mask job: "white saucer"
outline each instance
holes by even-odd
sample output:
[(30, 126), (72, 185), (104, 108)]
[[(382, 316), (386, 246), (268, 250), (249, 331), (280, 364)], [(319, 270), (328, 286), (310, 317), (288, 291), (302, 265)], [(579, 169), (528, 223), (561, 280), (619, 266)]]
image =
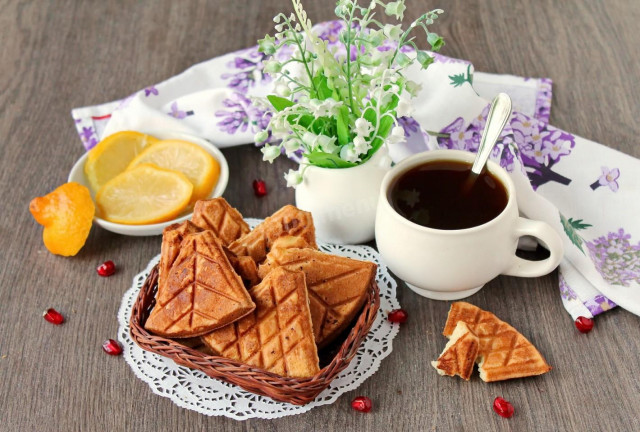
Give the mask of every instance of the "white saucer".
[(452, 291), (435, 291), (423, 289), (410, 284), (405, 282), (409, 289), (419, 295), (430, 299), (447, 301), (458, 300), (468, 297), (474, 294), (480, 290), (482, 286), (466, 290), (458, 291), (450, 292)]
[[(228, 183), (229, 175), (229, 169), (226, 159), (219, 149), (206, 140), (192, 135), (182, 133), (165, 131), (163, 132), (153, 132), (149, 134), (160, 139), (179, 139), (191, 142), (201, 147), (205, 150), (219, 162), (220, 166), (220, 175), (217, 183), (209, 198), (213, 198), (222, 196)], [(177, 218), (172, 220), (160, 223), (143, 225), (129, 225), (110, 222), (97, 216), (94, 217), (94, 222), (98, 225), (107, 230), (115, 233), (132, 236), (145, 236), (160, 235), (165, 227), (171, 224), (181, 222), (191, 218), (192, 212), (184, 214)], [(88, 155), (88, 151), (75, 163), (68, 177), (68, 182), (76, 182), (85, 186), (91, 190), (87, 179), (84, 172), (84, 165)], [(96, 199), (92, 190), (92, 198)]]

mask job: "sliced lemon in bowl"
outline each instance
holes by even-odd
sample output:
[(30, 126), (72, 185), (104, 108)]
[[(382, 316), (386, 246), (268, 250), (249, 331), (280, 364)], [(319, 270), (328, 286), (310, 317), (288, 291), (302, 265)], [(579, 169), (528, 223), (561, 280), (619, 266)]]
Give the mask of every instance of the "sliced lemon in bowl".
[(160, 141), (155, 137), (134, 131), (123, 131), (111, 135), (105, 138), (89, 151), (84, 167), (84, 171), (88, 182), (95, 193), (105, 184), (110, 180), (125, 170), (132, 160), (146, 148)]
[(200, 199), (205, 199), (210, 195), (220, 176), (220, 163), (201, 147), (191, 142), (174, 139), (160, 141), (148, 147), (132, 160), (128, 166), (128, 170), (136, 167), (141, 164), (150, 163), (162, 168), (178, 171), (185, 175), (193, 185), (193, 194), (191, 200), (191, 204)]
[(192, 196), (193, 186), (186, 176), (180, 172), (161, 168), (152, 164), (139, 164), (139, 165), (121, 173), (106, 183), (98, 192), (96, 196), (96, 203), (101, 217), (108, 221), (123, 224), (140, 225), (158, 223), (174, 219), (188, 208)]

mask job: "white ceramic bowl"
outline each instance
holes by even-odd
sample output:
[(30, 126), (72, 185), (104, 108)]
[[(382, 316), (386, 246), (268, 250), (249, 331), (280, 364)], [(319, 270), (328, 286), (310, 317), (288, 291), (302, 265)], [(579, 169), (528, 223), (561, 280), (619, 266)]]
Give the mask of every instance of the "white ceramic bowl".
[[(224, 156), (217, 147), (206, 140), (192, 135), (182, 133), (181, 132), (150, 132), (149, 134), (160, 139), (178, 139), (188, 141), (198, 145), (204, 149), (220, 163), (220, 175), (217, 183), (210, 195), (209, 198), (213, 198), (221, 196), (224, 192), (228, 183), (229, 174), (229, 170), (227, 162)], [(132, 236), (145, 236), (160, 235), (165, 227), (171, 224), (184, 221), (191, 218), (192, 212), (184, 214), (177, 218), (172, 220), (160, 223), (143, 225), (129, 225), (110, 222), (97, 216), (94, 217), (94, 222), (98, 225), (107, 230), (115, 233)], [(68, 182), (76, 182), (85, 186), (91, 190), (84, 172), (84, 167), (88, 154), (86, 152), (74, 165), (68, 177)], [(92, 190), (92, 198), (96, 198)]]

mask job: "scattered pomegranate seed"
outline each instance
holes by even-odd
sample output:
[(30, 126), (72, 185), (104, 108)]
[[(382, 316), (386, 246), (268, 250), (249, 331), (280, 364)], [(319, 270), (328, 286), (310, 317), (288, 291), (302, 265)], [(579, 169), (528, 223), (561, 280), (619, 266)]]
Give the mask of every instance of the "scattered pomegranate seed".
[(396, 309), (389, 312), (388, 316), (388, 320), (393, 323), (399, 323), (401, 324), (406, 322), (408, 318), (408, 314), (405, 310), (401, 309)]
[(116, 269), (115, 265), (112, 260), (108, 260), (101, 264), (96, 268), (98, 274), (103, 277), (107, 277), (112, 275), (115, 273)]
[(63, 315), (53, 308), (50, 308), (43, 312), (43, 316), (45, 320), (55, 325), (60, 325), (64, 323), (64, 319)]
[(352, 408), (357, 411), (366, 413), (371, 411), (372, 407), (372, 403), (371, 399), (365, 396), (358, 396), (352, 400), (351, 405)]
[(122, 348), (120, 344), (116, 341), (112, 339), (108, 339), (103, 342), (102, 347), (104, 351), (108, 354), (113, 356), (117, 356), (121, 354), (122, 352)]
[(493, 404), (493, 408), (496, 413), (501, 416), (505, 418), (511, 418), (514, 413), (514, 408), (512, 404), (501, 397), (496, 397)]
[(579, 316), (575, 321), (575, 325), (578, 330), (582, 333), (587, 333), (591, 331), (593, 327), (594, 323), (593, 319), (588, 318), (583, 316)]
[(267, 195), (267, 190), (266, 183), (261, 179), (257, 179), (252, 182), (254, 192), (257, 197), (262, 197)]

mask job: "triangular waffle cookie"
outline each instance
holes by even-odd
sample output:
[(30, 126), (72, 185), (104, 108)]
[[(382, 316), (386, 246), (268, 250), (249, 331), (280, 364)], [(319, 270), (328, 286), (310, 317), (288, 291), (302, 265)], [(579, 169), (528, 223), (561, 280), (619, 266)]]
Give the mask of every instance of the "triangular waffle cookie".
[(239, 276), (235, 273), (215, 235), (210, 231), (186, 235), (180, 247), (180, 252), (169, 271), (165, 285), (158, 286), (155, 305), (145, 325), (146, 329), (157, 335), (177, 338), (198, 336), (228, 324), (250, 313), (255, 307)]
[(205, 344), (216, 354), (242, 362), (283, 376), (298, 377), (310, 377), (319, 372), (319, 360), (313, 335), (304, 272), (290, 272), (281, 268), (273, 272), (258, 285), (251, 289), (250, 293), (257, 306), (253, 313), (230, 325), (212, 332), (202, 337)]
[(270, 252), (266, 261), (258, 269), (259, 276), (264, 277), (275, 268), (283, 267), (289, 270), (301, 270), (305, 272), (307, 286), (309, 293), (310, 306), (316, 344), (320, 347), (324, 346), (336, 337), (351, 322), (362, 306), (367, 296), (368, 290), (375, 277), (376, 267), (374, 263), (361, 261), (327, 254), (314, 249), (289, 249), (275, 248)]
[(521, 334), (513, 327), (499, 319), (493, 314), (466, 302), (455, 302), (451, 306), (443, 334), (448, 337), (452, 335), (459, 320), (465, 322), (471, 331), (477, 335), (480, 341), (478, 357), (480, 376), (484, 381), (494, 381), (538, 375), (546, 373), (551, 369), (537, 349)]
[(215, 198), (208, 200), (201, 200), (196, 202), (192, 218), (192, 222), (197, 226), (204, 230), (211, 230), (220, 240), (223, 246), (227, 246), (234, 241), (248, 233), (250, 229), (240, 213), (234, 208), (223, 198)]
[(457, 375), (468, 381), (472, 374), (479, 348), (479, 339), (474, 333), (470, 331), (466, 323), (462, 321), (458, 321), (457, 325), (443, 351), (437, 360), (431, 363), (440, 375), (452, 376)]
[(251, 256), (258, 263), (262, 262), (271, 248), (275, 240), (283, 236), (296, 236), (301, 237), (312, 247), (317, 248), (315, 237), (315, 230), (312, 218), (311, 213), (300, 210), (290, 204), (282, 208), (266, 219), (249, 233), (229, 245), (230, 250), (239, 256)]
[(201, 229), (189, 221), (185, 221), (185, 222), (173, 224), (168, 226), (163, 230), (161, 250), (161, 257), (158, 268), (158, 285), (163, 286), (166, 282), (169, 271), (180, 251), (180, 245), (186, 235), (201, 231)]

